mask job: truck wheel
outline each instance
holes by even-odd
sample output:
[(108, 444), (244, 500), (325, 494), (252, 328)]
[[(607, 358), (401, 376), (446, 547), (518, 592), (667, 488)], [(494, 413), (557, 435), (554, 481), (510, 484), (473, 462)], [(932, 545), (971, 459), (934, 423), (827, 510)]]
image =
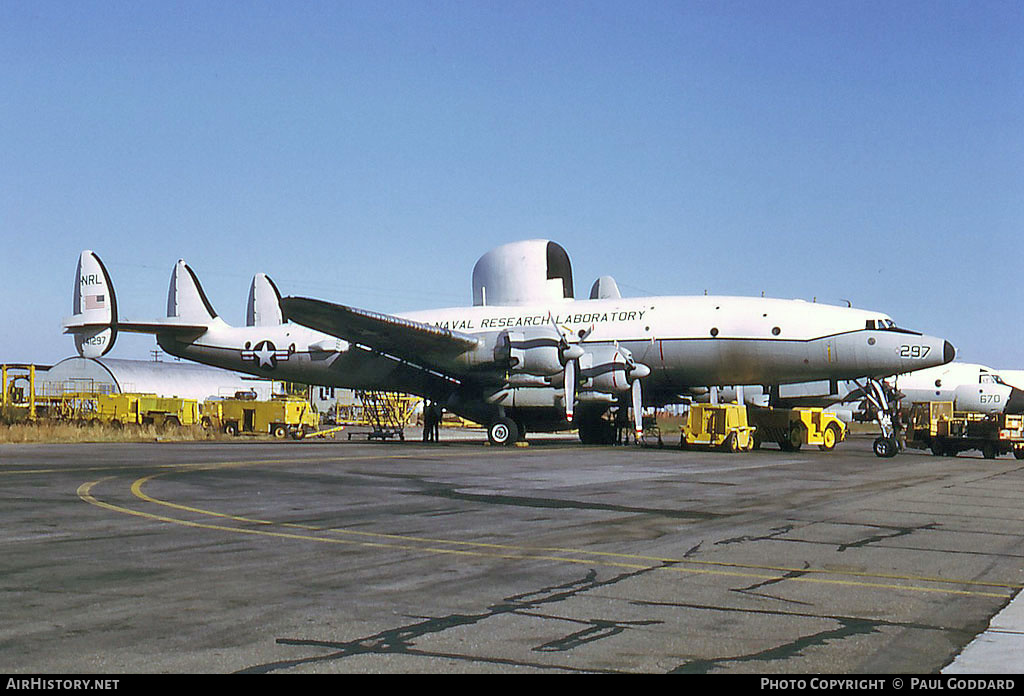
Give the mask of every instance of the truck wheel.
[(238, 433), (238, 428), (237, 423), (231, 422), (224, 425), (224, 431), (227, 435), (232, 436), (236, 436)]
[(723, 450), (732, 453), (736, 453), (738, 450), (738, 441), (736, 433), (732, 432), (727, 437), (721, 446)]
[(1024, 458), (1024, 448), (1015, 448), (1013, 452), (1015, 458), (1019, 460)]
[(984, 458), (988, 459), (992, 459), (996, 458), (997, 454), (996, 448), (994, 444), (990, 442), (986, 442), (983, 446), (982, 450)]
[(286, 437), (288, 433), (286, 427), (282, 425), (278, 425), (273, 427), (272, 432), (274, 437), (278, 439), (282, 439)]
[(804, 432), (802, 427), (798, 425), (794, 425), (789, 432), (788, 443), (788, 447), (787, 451), (799, 451), (805, 440)]
[(823, 439), (819, 449), (823, 451), (832, 451), (835, 447), (839, 439), (839, 434), (838, 429), (834, 424), (830, 424), (825, 429), (822, 435)]

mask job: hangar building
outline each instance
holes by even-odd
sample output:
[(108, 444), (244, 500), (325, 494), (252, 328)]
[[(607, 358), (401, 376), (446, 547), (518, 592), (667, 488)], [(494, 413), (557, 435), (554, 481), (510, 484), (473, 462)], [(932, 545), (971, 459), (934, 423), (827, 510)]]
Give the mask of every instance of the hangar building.
[(37, 378), (36, 394), (55, 395), (72, 392), (125, 393), (149, 393), (161, 396), (204, 400), (210, 397), (230, 397), (241, 391), (254, 391), (259, 399), (269, 399), (273, 391), (273, 381), (192, 363), (144, 361), (108, 358), (96, 358), (70, 357), (58, 363)]

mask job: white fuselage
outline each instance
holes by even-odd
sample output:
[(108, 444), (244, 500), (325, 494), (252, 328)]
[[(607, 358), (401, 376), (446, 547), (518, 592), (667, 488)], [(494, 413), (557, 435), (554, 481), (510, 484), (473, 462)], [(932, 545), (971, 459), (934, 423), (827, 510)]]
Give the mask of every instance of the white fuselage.
[[(553, 324), (574, 338), (584, 335), (581, 347), (617, 344), (630, 350), (634, 358), (652, 369), (644, 381), (646, 404), (673, 401), (688, 385), (781, 384), (814, 380), (885, 376), (944, 363), (952, 358), (952, 347), (941, 339), (898, 329), (882, 313), (794, 300), (737, 297), (683, 296), (547, 302), (528, 306), (473, 306), (406, 312), (395, 316), (490, 340), (504, 331), (548, 330)], [(489, 400), (504, 378), (495, 365), (486, 378), (445, 380), (425, 373), (421, 368), (295, 324), (255, 327), (231, 327), (221, 322), (189, 344), (163, 338), (160, 343), (170, 353), (203, 362), (277, 378), (322, 385), (405, 391), (444, 400), (446, 392), (458, 392), (460, 405)], [(516, 389), (507, 404), (560, 408), (558, 389)]]

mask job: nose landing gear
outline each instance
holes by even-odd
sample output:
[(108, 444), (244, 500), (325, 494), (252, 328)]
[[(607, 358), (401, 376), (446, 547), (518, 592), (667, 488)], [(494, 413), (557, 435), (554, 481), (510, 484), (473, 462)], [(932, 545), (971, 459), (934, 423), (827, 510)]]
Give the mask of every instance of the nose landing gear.
[(898, 418), (894, 418), (898, 408), (898, 396), (881, 381), (873, 378), (868, 378), (863, 386), (855, 381), (876, 413), (876, 418), (882, 433), (873, 443), (873, 448), (876, 456), (884, 458), (895, 457), (902, 448), (902, 443), (898, 435), (899, 423)]

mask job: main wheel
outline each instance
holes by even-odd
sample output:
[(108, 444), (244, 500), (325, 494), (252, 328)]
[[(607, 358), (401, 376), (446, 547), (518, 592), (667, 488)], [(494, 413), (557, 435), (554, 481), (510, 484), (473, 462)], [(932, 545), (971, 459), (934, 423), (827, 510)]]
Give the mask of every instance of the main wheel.
[(515, 443), (518, 438), (518, 430), (514, 421), (509, 418), (500, 418), (490, 424), (488, 428), (488, 438), (491, 444), (501, 446), (509, 446)]

